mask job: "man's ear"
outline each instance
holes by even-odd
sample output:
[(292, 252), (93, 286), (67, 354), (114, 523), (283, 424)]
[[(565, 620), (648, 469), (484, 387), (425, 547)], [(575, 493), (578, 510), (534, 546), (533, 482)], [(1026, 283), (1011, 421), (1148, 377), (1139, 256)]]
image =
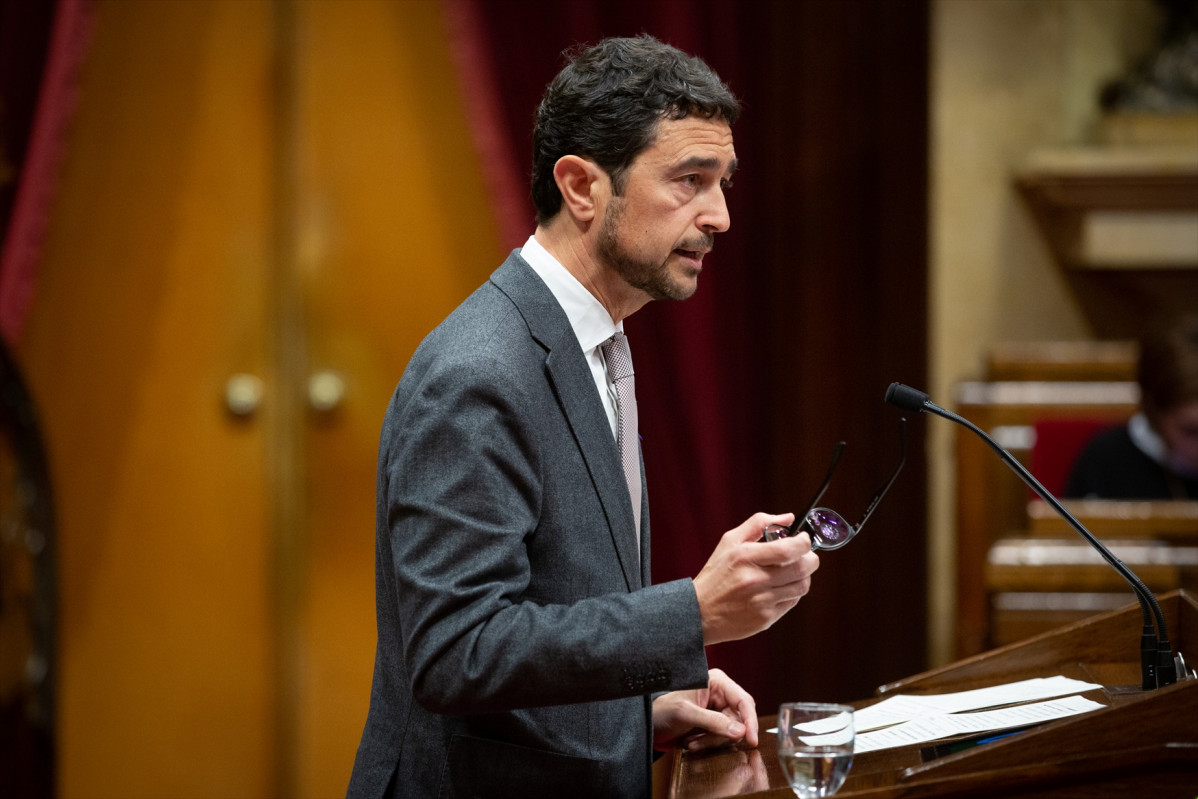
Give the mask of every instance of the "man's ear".
[(579, 222), (590, 222), (595, 218), (602, 195), (606, 192), (609, 181), (605, 172), (594, 162), (576, 155), (567, 155), (560, 158), (554, 166), (554, 178), (563, 198), (563, 207)]

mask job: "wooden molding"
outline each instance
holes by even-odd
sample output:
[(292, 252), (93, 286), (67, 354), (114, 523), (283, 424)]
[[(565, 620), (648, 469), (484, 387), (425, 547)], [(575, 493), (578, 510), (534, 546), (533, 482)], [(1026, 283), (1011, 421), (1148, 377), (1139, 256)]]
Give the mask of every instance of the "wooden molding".
[(1035, 151), (1014, 177), (1014, 184), (1032, 212), (1058, 263), (1069, 268), (1133, 269), (1198, 269), (1198, 148), (1182, 146), (1149, 146), (1145, 147), (1082, 147)]

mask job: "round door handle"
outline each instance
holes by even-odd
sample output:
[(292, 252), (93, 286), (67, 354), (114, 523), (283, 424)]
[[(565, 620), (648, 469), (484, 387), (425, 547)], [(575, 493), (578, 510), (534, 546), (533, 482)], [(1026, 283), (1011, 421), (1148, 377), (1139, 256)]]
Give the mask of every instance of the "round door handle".
[(259, 409), (264, 393), (264, 385), (262, 380), (253, 374), (239, 373), (231, 376), (227, 381), (225, 387), (225, 403), (229, 412), (238, 417), (247, 417), (252, 415)]
[(346, 385), (344, 379), (338, 372), (330, 370), (321, 370), (311, 375), (308, 382), (308, 396), (310, 407), (314, 410), (321, 413), (330, 413), (339, 407), (345, 397)]

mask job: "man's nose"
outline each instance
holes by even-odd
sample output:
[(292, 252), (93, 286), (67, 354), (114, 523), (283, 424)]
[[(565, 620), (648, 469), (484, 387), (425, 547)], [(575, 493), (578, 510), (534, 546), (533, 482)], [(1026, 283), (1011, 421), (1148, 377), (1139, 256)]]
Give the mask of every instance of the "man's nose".
[(715, 233), (721, 233), (727, 231), (730, 226), (730, 216), (725, 195), (722, 188), (715, 188), (709, 193), (710, 197), (708, 203), (696, 221), (698, 227), (706, 232)]

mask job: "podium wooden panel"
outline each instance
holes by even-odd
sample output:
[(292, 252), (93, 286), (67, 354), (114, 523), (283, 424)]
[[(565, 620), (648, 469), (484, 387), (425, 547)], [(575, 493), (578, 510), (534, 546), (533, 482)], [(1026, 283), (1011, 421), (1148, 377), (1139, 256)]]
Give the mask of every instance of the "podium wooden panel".
[[(1108, 706), (1104, 709), (1047, 723), (1022, 733), (923, 763), (923, 744), (856, 755), (850, 776), (837, 796), (846, 799), (921, 799), (925, 797), (1141, 797), (1192, 799), (1198, 795), (1198, 679), (1151, 691), (1139, 691), (1138, 647), (1142, 621), (1139, 605), (1132, 605), (881, 687), (876, 698), (855, 703), (859, 708), (896, 693), (941, 693), (989, 686), (1022, 679), (1062, 674), (1105, 686), (1085, 695)], [(674, 754), (666, 795), (673, 799), (709, 799), (728, 796), (793, 797), (777, 762), (774, 736), (763, 732), (775, 724), (773, 716), (761, 718), (762, 739), (758, 749)], [(1185, 654), (1192, 668), (1198, 657), (1198, 597), (1181, 589), (1159, 597), (1174, 650)]]

